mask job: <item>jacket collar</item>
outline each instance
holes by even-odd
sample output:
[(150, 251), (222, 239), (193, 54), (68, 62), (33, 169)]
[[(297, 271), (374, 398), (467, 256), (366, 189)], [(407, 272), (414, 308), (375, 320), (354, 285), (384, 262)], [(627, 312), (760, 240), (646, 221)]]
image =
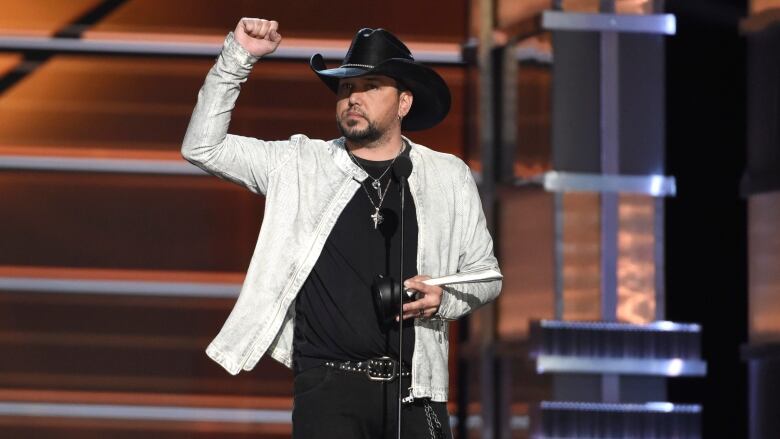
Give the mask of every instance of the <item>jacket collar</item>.
[[(331, 149), (331, 153), (337, 166), (347, 175), (351, 176), (356, 180), (361, 182), (367, 178), (368, 174), (361, 168), (352, 161), (347, 150), (344, 136), (329, 142)], [(401, 136), (407, 143), (412, 146), (410, 153), (410, 158), (413, 164), (412, 175), (414, 175), (416, 167), (420, 162), (420, 150), (421, 146), (416, 144), (405, 136)]]
[(331, 153), (337, 166), (347, 175), (351, 176), (358, 181), (361, 182), (369, 176), (365, 171), (355, 164), (349, 156), (346, 146), (344, 137), (343, 137), (330, 141), (331, 149), (332, 147)]

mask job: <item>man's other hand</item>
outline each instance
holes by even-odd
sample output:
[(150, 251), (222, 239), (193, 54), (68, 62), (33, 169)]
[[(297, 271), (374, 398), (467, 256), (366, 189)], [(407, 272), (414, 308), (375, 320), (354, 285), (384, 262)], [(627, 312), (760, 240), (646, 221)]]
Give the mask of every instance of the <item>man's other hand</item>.
[(413, 290), (418, 293), (418, 299), (403, 305), (404, 319), (413, 318), (431, 318), (438, 310), (442, 299), (443, 289), (439, 286), (434, 286), (423, 283), (424, 280), (430, 279), (430, 276), (424, 275), (419, 275), (405, 281), (403, 286), (407, 289)]

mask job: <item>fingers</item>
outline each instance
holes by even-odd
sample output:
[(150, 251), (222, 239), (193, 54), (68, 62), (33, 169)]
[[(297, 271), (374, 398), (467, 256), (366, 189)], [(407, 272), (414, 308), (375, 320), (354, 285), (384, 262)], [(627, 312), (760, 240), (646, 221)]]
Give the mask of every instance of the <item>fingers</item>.
[(404, 304), (403, 307), (404, 315), (408, 314), (412, 316), (419, 315), (421, 311), (424, 313), (431, 309), (435, 309), (438, 305), (435, 301), (425, 297), (421, 298), (421, 299)]
[[(437, 306), (434, 306), (424, 299), (421, 299), (416, 301), (404, 304), (403, 309), (403, 316), (404, 320), (412, 318), (430, 318), (436, 312)], [(395, 321), (398, 321), (397, 315), (396, 317)]]
[(278, 26), (278, 22), (274, 21), (270, 21), (269, 38), (272, 42), (277, 42), (281, 39), (281, 35), (277, 32)]
[(415, 290), (420, 292), (424, 294), (435, 294), (441, 290), (439, 286), (428, 285), (422, 282), (428, 279), (431, 277), (425, 276), (416, 276), (409, 279), (404, 282), (405, 288)]
[(441, 299), (443, 291), (441, 287), (432, 285), (428, 285), (422, 282), (430, 278), (430, 276), (424, 275), (418, 275), (404, 281), (405, 288), (419, 292), (422, 297), (417, 300), (403, 304), (403, 319), (416, 318), (430, 318), (436, 313), (441, 303)]
[(271, 41), (276, 42), (281, 39), (281, 35), (277, 32), (278, 26), (278, 22), (273, 20), (262, 20), (262, 26), (260, 34), (258, 37), (268, 39)]
[(441, 302), (441, 295), (423, 295), (423, 297), (417, 300), (403, 304), (403, 315), (404, 319), (413, 318), (429, 318), (433, 316), (438, 309)]
[(242, 18), (240, 22), (243, 29), (244, 33), (253, 38), (260, 39), (267, 39), (274, 42), (277, 42), (281, 40), (281, 36), (278, 32), (278, 22), (274, 20), (270, 20), (254, 18)]

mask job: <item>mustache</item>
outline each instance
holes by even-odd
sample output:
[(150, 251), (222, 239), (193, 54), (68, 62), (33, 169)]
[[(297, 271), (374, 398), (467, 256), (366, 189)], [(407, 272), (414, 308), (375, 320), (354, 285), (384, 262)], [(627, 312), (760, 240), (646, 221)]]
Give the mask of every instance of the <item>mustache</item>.
[(342, 112), (341, 117), (344, 118), (346, 117), (348, 113), (354, 113), (360, 115), (360, 116), (365, 118), (367, 117), (364, 112), (359, 109), (356, 107), (350, 107)]

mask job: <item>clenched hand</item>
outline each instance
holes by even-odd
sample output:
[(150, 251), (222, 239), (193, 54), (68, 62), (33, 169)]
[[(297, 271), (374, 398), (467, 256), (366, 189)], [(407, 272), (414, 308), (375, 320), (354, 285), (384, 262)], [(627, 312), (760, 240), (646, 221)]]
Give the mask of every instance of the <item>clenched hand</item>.
[(280, 44), (282, 37), (278, 32), (278, 22), (272, 20), (268, 20), (256, 18), (242, 18), (238, 23), (234, 33), (234, 37), (237, 42), (253, 56), (260, 57), (273, 53)]

